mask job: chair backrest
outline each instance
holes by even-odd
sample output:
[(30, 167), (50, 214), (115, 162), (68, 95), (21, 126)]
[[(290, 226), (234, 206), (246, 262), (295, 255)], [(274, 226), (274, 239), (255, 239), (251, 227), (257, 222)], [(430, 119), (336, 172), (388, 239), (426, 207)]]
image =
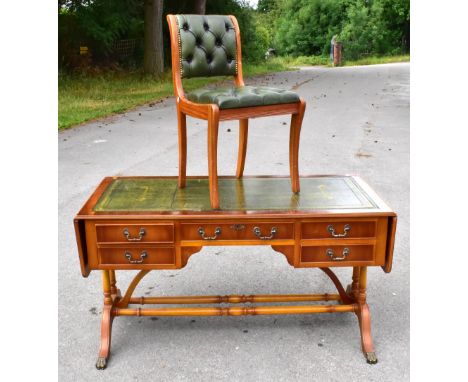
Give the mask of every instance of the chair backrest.
[(242, 77), (240, 58), (240, 40), (237, 21), (234, 16), (214, 15), (167, 15), (171, 35), (172, 65), (173, 74), (183, 78), (217, 76), (227, 75), (238, 76)]

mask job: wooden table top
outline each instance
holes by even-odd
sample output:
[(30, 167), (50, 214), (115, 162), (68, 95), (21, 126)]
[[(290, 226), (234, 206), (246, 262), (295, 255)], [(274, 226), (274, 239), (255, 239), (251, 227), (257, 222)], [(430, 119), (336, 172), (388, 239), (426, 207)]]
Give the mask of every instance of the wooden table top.
[(186, 189), (179, 189), (177, 185), (177, 177), (108, 177), (104, 179), (78, 215), (106, 215), (136, 213), (161, 214), (188, 213), (208, 214), (215, 213), (258, 213), (269, 211), (276, 213), (311, 213), (319, 211), (327, 211), (331, 213), (374, 212), (391, 212), (388, 206), (374, 193), (370, 187), (357, 176), (342, 175), (301, 176), (301, 192), (297, 194), (291, 192), (289, 177), (246, 177), (239, 179), (232, 177), (219, 177), (219, 190), (221, 210), (213, 211), (210, 205), (208, 181), (208, 177), (188, 177)]

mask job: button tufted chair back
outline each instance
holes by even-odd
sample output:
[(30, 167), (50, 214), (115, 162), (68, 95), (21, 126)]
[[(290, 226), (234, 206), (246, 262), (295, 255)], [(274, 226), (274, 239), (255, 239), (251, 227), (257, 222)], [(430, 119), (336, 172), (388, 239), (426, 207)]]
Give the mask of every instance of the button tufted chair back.
[(215, 76), (226, 75), (236, 75), (238, 63), (236, 57), (237, 50), (236, 47), (236, 31), (232, 20), (230, 16), (217, 15), (176, 15), (180, 64), (180, 72), (182, 78)]

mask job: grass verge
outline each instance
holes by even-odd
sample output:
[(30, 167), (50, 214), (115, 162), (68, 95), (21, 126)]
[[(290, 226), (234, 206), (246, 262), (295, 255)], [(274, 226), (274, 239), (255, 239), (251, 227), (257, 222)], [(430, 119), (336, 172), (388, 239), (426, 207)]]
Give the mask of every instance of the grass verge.
[(344, 60), (343, 65), (346, 66), (370, 65), (390, 63), (406, 62), (410, 62), (410, 55), (399, 55), (397, 56), (382, 56), (384, 57), (371, 56), (355, 60)]
[[(97, 76), (63, 75), (59, 76), (58, 129), (64, 129), (98, 118), (125, 111), (143, 104), (173, 95), (172, 78), (170, 72), (166, 72), (161, 81), (137, 72), (132, 73), (126, 72), (110, 72)], [(288, 70), (288, 66), (279, 61), (274, 60), (259, 64), (252, 64), (244, 63), (243, 68), (244, 76), (250, 76)], [(184, 89), (188, 91), (222, 80), (224, 77), (213, 77), (211, 78), (197, 78), (184, 80)]]
[[(300, 56), (296, 57), (288, 56), (284, 56), (275, 58), (271, 61), (281, 65), (289, 67), (300, 66), (324, 66), (331, 67), (333, 66), (329, 56)], [(402, 62), (410, 62), (410, 55), (398, 55), (396, 56), (371, 56), (365, 57), (355, 60), (343, 60), (343, 66), (373, 65), (378, 64)]]
[[(64, 129), (91, 120), (126, 111), (140, 105), (173, 95), (171, 72), (166, 72), (161, 81), (137, 72), (110, 72), (96, 76), (64, 75), (59, 76), (58, 129)], [(303, 56), (295, 57), (287, 56), (285, 57), (277, 57), (260, 64), (254, 64), (244, 63), (243, 67), (244, 77), (288, 70), (296, 66), (309, 66), (313, 65), (332, 66), (328, 56)], [(409, 54), (400, 56), (368, 57), (357, 60), (343, 61), (344, 66), (380, 64), (395, 62), (405, 62), (410, 60)], [(220, 81), (223, 77), (213, 77), (211, 78), (198, 78), (184, 80), (184, 88), (188, 91)]]

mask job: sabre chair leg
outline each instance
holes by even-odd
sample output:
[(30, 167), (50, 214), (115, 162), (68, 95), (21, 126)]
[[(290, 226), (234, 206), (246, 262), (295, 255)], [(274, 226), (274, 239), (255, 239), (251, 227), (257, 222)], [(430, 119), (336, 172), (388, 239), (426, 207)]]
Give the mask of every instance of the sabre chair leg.
[(368, 364), (377, 364), (377, 359), (371, 334), (371, 320), (370, 311), (367, 303), (366, 302), (366, 294), (367, 272), (367, 267), (360, 267), (359, 278), (359, 285), (357, 293), (358, 305), (358, 309), (356, 313), (358, 317), (360, 329), (362, 350), (366, 359)]
[(113, 319), (112, 313), (113, 303), (111, 295), (110, 276), (108, 270), (102, 271), (103, 279), (104, 303), (101, 322), (101, 327), (100, 348), (96, 365), (96, 369), (105, 369), (107, 365), (107, 361), (110, 355), (112, 323)]
[(210, 197), (211, 207), (214, 209), (219, 209), (220, 207), (218, 189), (217, 159), (218, 132), (219, 122), (219, 108), (216, 106), (212, 106), (210, 109), (208, 119), (208, 165), (209, 181)]
[(290, 136), (289, 152), (290, 172), (292, 191), (297, 194), (300, 190), (299, 170), (298, 159), (299, 151), (300, 133), (306, 105), (305, 101), (301, 97), (300, 101), (299, 112), (291, 116)]
[(186, 185), (186, 171), (187, 149), (187, 142), (186, 115), (180, 109), (179, 104), (179, 100), (177, 103), (178, 135), (179, 159), (179, 171), (178, 184), (179, 188), (184, 188)]
[(236, 177), (240, 179), (243, 175), (246, 155), (247, 148), (248, 134), (248, 119), (241, 119), (239, 122), (239, 142), (238, 155), (237, 164)]

